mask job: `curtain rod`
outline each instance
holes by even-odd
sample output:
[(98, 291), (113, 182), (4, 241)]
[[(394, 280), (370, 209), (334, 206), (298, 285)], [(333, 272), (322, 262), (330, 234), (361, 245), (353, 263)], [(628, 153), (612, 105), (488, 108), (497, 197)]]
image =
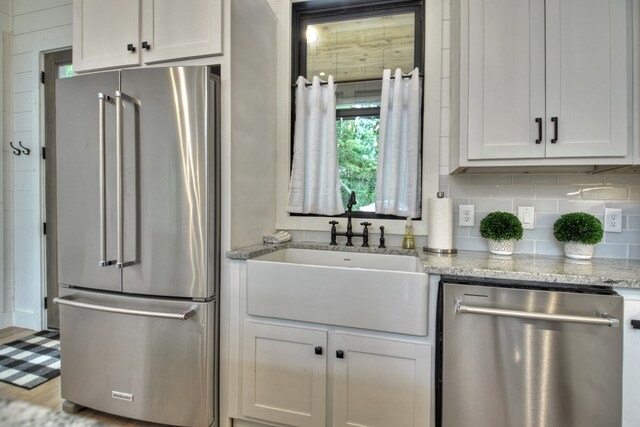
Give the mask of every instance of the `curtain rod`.
[[(382, 78), (370, 78), (366, 79), (349, 80), (339, 81), (334, 80), (334, 84), (340, 84), (361, 83), (365, 83), (378, 81), (382, 81)], [(402, 78), (408, 78), (412, 76), (411, 74), (403, 74)], [(319, 85), (326, 85), (329, 83), (326, 81), (321, 81)], [(305, 83), (305, 87), (312, 86), (312, 84), (310, 81), (309, 83)], [(291, 87), (296, 89), (297, 84), (293, 83)], [(424, 76), (421, 72), (418, 78), (423, 78)], [(391, 75), (389, 79), (395, 79), (395, 75)]]

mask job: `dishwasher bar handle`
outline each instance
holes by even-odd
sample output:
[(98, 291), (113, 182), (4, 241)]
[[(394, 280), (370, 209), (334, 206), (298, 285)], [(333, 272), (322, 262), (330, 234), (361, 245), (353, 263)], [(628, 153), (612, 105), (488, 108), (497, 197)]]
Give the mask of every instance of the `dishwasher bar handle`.
[(107, 306), (81, 302), (68, 299), (65, 297), (54, 298), (53, 302), (57, 304), (86, 309), (111, 313), (123, 314), (158, 318), (178, 320), (187, 320), (194, 316), (198, 311), (194, 308), (182, 313), (171, 313), (152, 311), (128, 309)]
[(601, 317), (580, 316), (574, 315), (552, 314), (510, 310), (493, 308), (475, 307), (464, 305), (459, 302), (456, 305), (456, 311), (460, 314), (474, 314), (507, 317), (560, 322), (578, 323), (585, 324), (615, 327), (619, 327), (619, 320), (611, 316)]

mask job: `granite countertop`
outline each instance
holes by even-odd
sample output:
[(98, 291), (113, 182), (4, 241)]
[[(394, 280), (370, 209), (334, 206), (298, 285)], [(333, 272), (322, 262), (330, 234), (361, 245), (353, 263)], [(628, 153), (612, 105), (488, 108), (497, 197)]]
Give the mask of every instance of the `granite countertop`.
[(293, 248), (355, 252), (361, 252), (419, 256), (423, 263), (425, 272), (431, 274), (513, 280), (592, 285), (602, 285), (615, 287), (640, 288), (640, 260), (597, 258), (587, 261), (572, 260), (562, 256), (553, 256), (522, 254), (516, 254), (507, 257), (493, 255), (484, 251), (459, 251), (455, 256), (444, 256), (426, 253), (421, 250), (407, 250), (397, 247), (391, 247), (386, 249), (353, 247), (347, 247), (343, 245), (333, 246), (320, 242), (290, 242), (277, 245), (258, 245), (230, 251), (226, 253), (227, 258), (245, 260), (284, 248)]

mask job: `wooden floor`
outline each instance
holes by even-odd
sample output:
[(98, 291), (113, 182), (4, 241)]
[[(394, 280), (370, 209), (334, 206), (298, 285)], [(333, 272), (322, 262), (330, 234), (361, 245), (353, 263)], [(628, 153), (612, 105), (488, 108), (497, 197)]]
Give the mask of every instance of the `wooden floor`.
[[(28, 390), (2, 382), (0, 382), (0, 397), (27, 402), (31, 404), (49, 408), (53, 410), (62, 410), (62, 400), (60, 394), (60, 375), (58, 377), (32, 389)], [(121, 426), (158, 426), (158, 424), (149, 423), (127, 419), (122, 417), (115, 416), (88, 409), (84, 409), (75, 414), (80, 418), (92, 419), (108, 425)], [(0, 345), (32, 334), (35, 331), (14, 327), (10, 327), (5, 329), (0, 330)]]

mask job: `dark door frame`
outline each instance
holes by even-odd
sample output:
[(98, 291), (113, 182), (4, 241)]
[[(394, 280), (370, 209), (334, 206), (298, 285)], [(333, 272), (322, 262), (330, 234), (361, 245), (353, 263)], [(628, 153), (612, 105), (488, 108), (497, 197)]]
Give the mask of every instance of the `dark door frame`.
[(44, 53), (44, 146), (40, 156), (44, 162), (45, 189), (44, 198), (44, 218), (43, 231), (45, 235), (45, 298), (43, 302), (46, 315), (46, 327), (59, 329), (59, 313), (57, 305), (53, 303), (53, 299), (58, 296), (57, 247), (57, 221), (56, 188), (56, 119), (55, 82), (59, 75), (58, 71), (60, 66), (72, 63), (72, 49)]

